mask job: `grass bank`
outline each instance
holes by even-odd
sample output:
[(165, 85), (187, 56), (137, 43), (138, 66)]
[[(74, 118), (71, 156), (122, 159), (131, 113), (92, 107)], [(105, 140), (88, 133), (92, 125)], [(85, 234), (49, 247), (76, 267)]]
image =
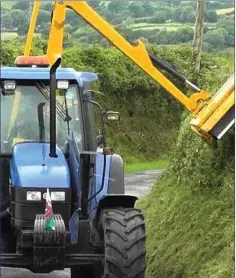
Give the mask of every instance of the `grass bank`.
[[(169, 165), (161, 179), (153, 188), (150, 194), (140, 201), (137, 206), (143, 210), (146, 219), (147, 241), (147, 278), (234, 278), (234, 199), (235, 149), (235, 143), (234, 130), (230, 132), (219, 142), (218, 149), (214, 150), (207, 145), (201, 138), (191, 131), (189, 123), (191, 119), (184, 112), (176, 145), (170, 157)], [(208, 60), (203, 59), (201, 73), (199, 77), (199, 86), (214, 94), (232, 74), (234, 59), (226, 59), (220, 56), (216, 59), (219, 63), (214, 65)]]
[(188, 129), (189, 119), (187, 119), (181, 129), (176, 149), (170, 161), (169, 166), (159, 183), (155, 185), (151, 193), (137, 204), (144, 211), (148, 238), (147, 243), (147, 278), (234, 278), (234, 272), (234, 166), (234, 134), (230, 133), (220, 144), (218, 150), (212, 150)]

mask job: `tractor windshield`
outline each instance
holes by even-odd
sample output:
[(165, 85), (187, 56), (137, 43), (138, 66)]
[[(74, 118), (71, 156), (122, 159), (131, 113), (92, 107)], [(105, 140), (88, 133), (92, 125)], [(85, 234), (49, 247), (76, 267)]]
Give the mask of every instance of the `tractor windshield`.
[[(11, 153), (13, 147), (16, 143), (24, 141), (30, 141), (49, 142), (50, 138), (50, 128), (49, 85), (41, 82), (35, 82), (23, 81), (17, 84), (15, 92), (13, 95), (6, 95), (0, 94), (1, 139), (1, 146), (0, 153)], [(57, 90), (56, 98), (57, 102), (56, 108), (57, 114), (56, 133), (57, 131), (57, 144), (63, 151), (69, 134), (73, 131), (76, 140), (80, 142), (81, 136), (78, 91), (77, 85), (70, 85), (67, 90)]]

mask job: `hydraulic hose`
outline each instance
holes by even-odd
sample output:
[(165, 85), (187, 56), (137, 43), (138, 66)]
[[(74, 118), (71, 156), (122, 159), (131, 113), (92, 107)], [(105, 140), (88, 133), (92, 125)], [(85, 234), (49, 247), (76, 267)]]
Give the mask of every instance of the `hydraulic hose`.
[(160, 67), (161, 69), (166, 70), (166, 71), (174, 76), (183, 83), (187, 85), (196, 91), (200, 92), (201, 91), (200, 88), (199, 88), (188, 80), (180, 73), (175, 70), (168, 64), (163, 60), (157, 57), (153, 54), (150, 52), (148, 52), (150, 58), (153, 64), (156, 68)]

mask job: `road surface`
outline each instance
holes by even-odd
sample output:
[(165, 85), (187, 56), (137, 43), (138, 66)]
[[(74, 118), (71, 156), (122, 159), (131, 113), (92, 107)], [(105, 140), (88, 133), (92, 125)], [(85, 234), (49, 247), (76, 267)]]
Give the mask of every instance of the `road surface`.
[[(149, 192), (152, 187), (152, 186), (156, 179), (158, 179), (163, 171), (164, 170), (150, 170), (152, 171), (148, 171), (135, 173), (125, 175), (126, 194), (136, 195), (139, 198), (143, 196)], [(32, 272), (22, 269), (5, 268), (1, 268), (1, 273), (0, 277), (3, 278), (70, 278), (70, 271), (71, 270), (67, 269), (63, 271), (55, 271), (49, 274), (33, 274)]]

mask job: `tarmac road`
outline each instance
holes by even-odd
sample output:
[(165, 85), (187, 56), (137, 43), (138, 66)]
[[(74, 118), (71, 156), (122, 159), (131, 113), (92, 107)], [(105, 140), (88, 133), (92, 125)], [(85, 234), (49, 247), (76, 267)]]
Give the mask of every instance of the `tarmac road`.
[[(150, 191), (155, 180), (159, 178), (163, 171), (164, 170), (150, 170), (152, 171), (148, 171), (135, 173), (125, 175), (126, 194), (136, 195), (139, 198), (145, 195)], [(68, 269), (63, 270), (65, 271), (55, 271), (49, 274), (34, 274), (31, 272), (27, 270), (15, 268), (1, 268), (1, 273), (0, 277), (3, 278), (70, 278), (70, 270)]]

